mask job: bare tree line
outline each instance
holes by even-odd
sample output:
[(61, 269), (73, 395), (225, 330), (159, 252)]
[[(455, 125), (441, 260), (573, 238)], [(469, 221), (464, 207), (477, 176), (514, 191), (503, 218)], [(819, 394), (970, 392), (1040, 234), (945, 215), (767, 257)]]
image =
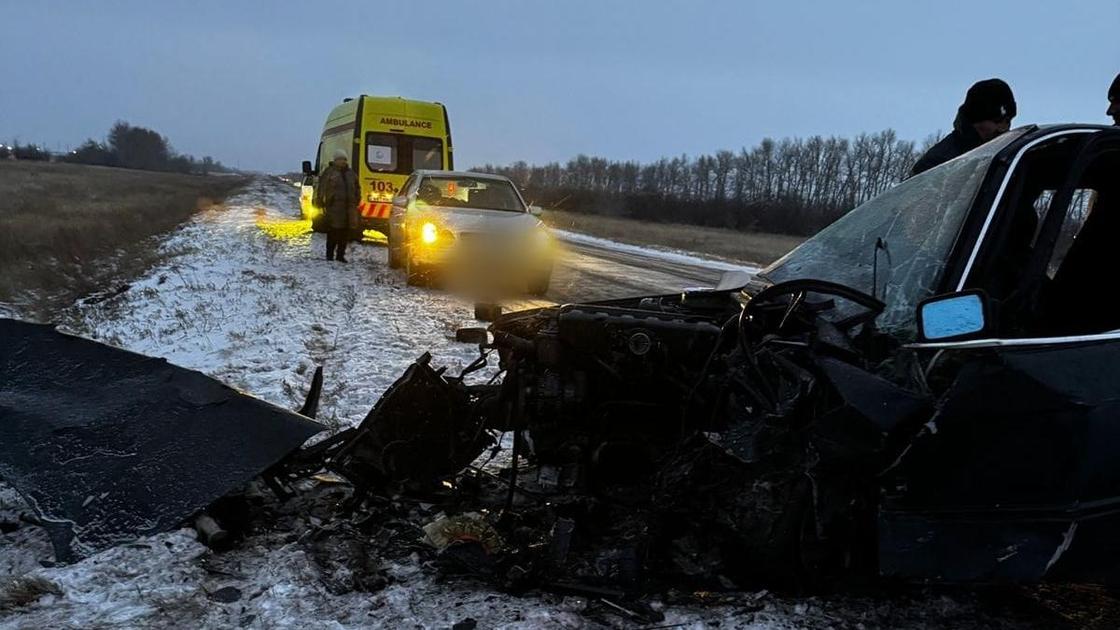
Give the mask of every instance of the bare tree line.
[(192, 156), (176, 153), (166, 137), (150, 129), (131, 125), (124, 121), (117, 121), (109, 131), (107, 142), (101, 143), (90, 139), (66, 156), (63, 160), (77, 163), (159, 171), (205, 174), (230, 170), (208, 156), (198, 160)]
[(853, 139), (833, 137), (788, 138), (777, 141), (767, 138), (753, 148), (735, 152), (723, 150), (711, 155), (665, 158), (646, 164), (580, 155), (563, 164), (555, 162), (538, 167), (521, 161), (507, 166), (484, 165), (476, 170), (508, 175), (538, 204), (581, 212), (606, 214), (666, 222), (675, 222), (804, 235), (812, 234), (856, 206), (905, 178), (923, 150), (913, 141), (900, 140), (892, 129), (872, 134), (862, 134)]
[(53, 153), (36, 144), (21, 144), (17, 141), (11, 146), (0, 143), (0, 159), (9, 159), (70, 162), (80, 164), (171, 172), (206, 174), (213, 172), (227, 172), (232, 170), (207, 155), (200, 160), (190, 155), (180, 154), (175, 151), (166, 137), (150, 129), (132, 125), (123, 121), (117, 121), (110, 130), (105, 143), (89, 139), (75, 149), (68, 152)]

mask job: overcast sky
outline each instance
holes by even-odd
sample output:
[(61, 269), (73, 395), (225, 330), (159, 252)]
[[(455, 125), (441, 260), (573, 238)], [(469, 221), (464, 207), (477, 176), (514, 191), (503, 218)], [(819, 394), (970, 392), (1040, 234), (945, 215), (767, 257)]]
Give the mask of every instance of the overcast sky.
[(1011, 83), (1020, 106), (1016, 123), (1073, 121), (1105, 123), (1106, 88), (1120, 68), (1120, 1), (1111, 0), (1033, 3), (1005, 0), (979, 2), (823, 1), (722, 2), (610, 1), (372, 2), (221, 2), (0, 0), (0, 138), (63, 147), (102, 137), (117, 118), (168, 135), (177, 150), (247, 168), (274, 171), (298, 170), (300, 160), (312, 157), (326, 112), (344, 97), (364, 93), (443, 101), (449, 108), (460, 167), (492, 162), (565, 160), (579, 153), (638, 160), (751, 146), (765, 136), (848, 135), (890, 127), (915, 141), (949, 126), (969, 84), (996, 75)]

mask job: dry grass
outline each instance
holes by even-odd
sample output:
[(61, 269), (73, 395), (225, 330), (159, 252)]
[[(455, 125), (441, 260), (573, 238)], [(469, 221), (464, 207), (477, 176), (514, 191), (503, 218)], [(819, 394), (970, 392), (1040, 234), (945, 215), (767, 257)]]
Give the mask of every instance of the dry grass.
[(46, 595), (62, 596), (62, 591), (58, 585), (44, 577), (31, 575), (25, 575), (0, 583), (0, 611), (10, 611), (32, 603)]
[(15, 303), (22, 314), (48, 320), (53, 310), (121, 278), (131, 277), (147, 268), (159, 257), (154, 237), (179, 225), (197, 211), (220, 201), (246, 181), (239, 177), (207, 177), (77, 165), (0, 161), (0, 303)]
[(750, 233), (727, 229), (668, 223), (659, 223), (553, 210), (547, 210), (542, 217), (543, 221), (552, 227), (637, 245), (652, 245), (696, 252), (730, 260), (767, 264), (780, 257), (802, 242), (805, 238), (780, 234)]

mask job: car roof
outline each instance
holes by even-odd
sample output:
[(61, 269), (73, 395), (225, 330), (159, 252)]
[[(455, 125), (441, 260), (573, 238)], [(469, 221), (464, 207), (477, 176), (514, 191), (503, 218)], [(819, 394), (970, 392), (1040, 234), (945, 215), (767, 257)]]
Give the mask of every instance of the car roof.
[(1029, 125), (1027, 126), (1033, 126), (1042, 131), (1050, 131), (1068, 129), (1078, 129), (1101, 130), (1116, 129), (1115, 125), (1102, 124), (1096, 123), (1055, 123), (1051, 124)]
[(510, 182), (510, 178), (503, 175), (495, 175), (492, 173), (475, 173), (474, 170), (449, 170), (421, 169), (415, 173), (422, 177), (473, 177), (476, 179), (500, 179), (504, 182)]
[(1005, 160), (1016, 154), (1033, 141), (1062, 132), (1072, 132), (1095, 133), (1105, 131), (1120, 131), (1120, 127), (1102, 124), (1074, 123), (1064, 123), (1060, 124), (1026, 125), (1011, 130), (1011, 132), (1022, 132), (1020, 136), (1005, 147), (995, 159)]
[(1027, 125), (1011, 130), (1025, 129), (1022, 140), (1031, 140), (1041, 136), (1049, 135), (1057, 131), (1067, 131), (1082, 130), (1092, 132), (1111, 130), (1118, 130), (1117, 126), (1102, 124), (1076, 123), (1064, 123), (1058, 124)]

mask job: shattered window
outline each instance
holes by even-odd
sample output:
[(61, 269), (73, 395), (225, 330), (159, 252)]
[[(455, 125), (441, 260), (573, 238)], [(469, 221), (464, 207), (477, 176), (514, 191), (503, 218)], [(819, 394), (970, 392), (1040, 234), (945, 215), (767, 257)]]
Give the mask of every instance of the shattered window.
[(1111, 150), (1095, 155), (1073, 185), (1072, 196), (1065, 208), (1059, 210), (1060, 225), (1047, 225), (1049, 229), (1060, 228), (1051, 250), (1040, 253), (1049, 257), (1045, 278), (1033, 279), (1037, 288), (1028, 307), (1021, 309), (1022, 318), (1010, 322), (1021, 326), (1011, 330), (1017, 336), (1056, 336), (1093, 334), (1120, 329), (1120, 316), (1115, 308), (1115, 298), (1101, 283), (1101, 270), (1111, 266), (1120, 230), (1120, 180), (1115, 176), (1120, 170), (1120, 150)]
[[(947, 260), (992, 158), (1025, 132), (1015, 131), (1006, 134), (955, 160), (910, 179), (858, 207), (776, 262), (760, 275), (774, 283), (803, 278), (831, 281), (877, 296), (887, 304), (876, 323), (880, 330), (910, 338), (916, 336), (915, 312), (918, 302), (934, 295)], [(839, 304), (833, 317), (851, 316), (854, 305)]]
[(1076, 189), (1073, 194), (1069, 211), (1063, 224), (1047, 268), (1047, 275), (1050, 279), (1054, 279), (1058, 270), (1086, 221), (1097, 196), (1097, 191), (1089, 189)]

